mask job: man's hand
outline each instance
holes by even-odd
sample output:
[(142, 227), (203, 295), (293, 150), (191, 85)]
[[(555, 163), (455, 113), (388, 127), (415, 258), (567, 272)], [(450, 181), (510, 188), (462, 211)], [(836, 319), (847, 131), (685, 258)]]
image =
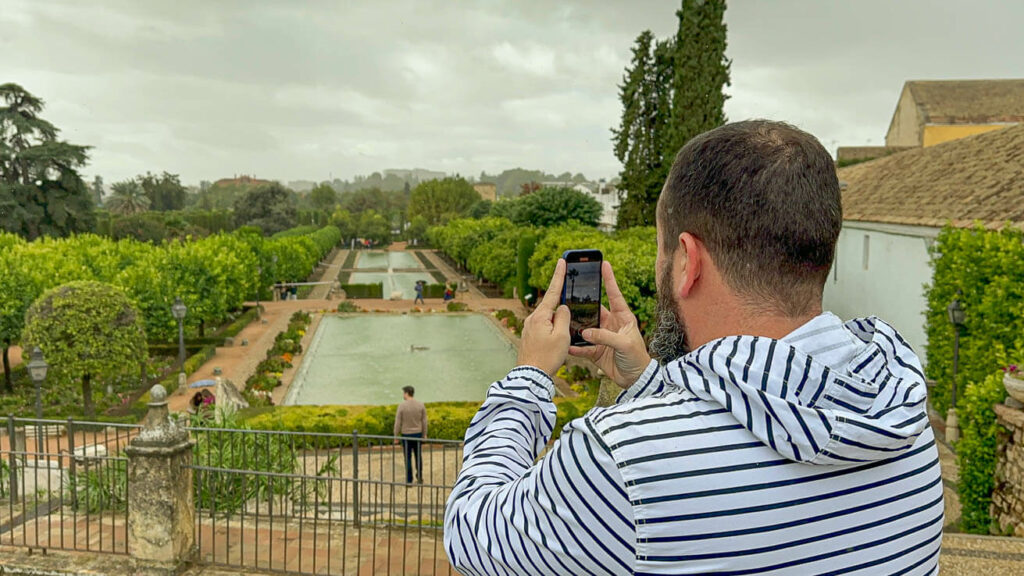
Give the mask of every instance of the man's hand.
[(633, 314), (629, 309), (615, 279), (610, 262), (604, 261), (602, 268), (602, 276), (608, 297), (610, 310), (602, 306), (600, 316), (600, 328), (583, 330), (582, 337), (596, 346), (589, 347), (570, 346), (569, 353), (575, 356), (586, 358), (592, 361), (622, 388), (629, 388), (639, 377), (649, 364), (651, 359)]
[(517, 366), (532, 366), (542, 370), (551, 376), (564, 364), (568, 352), (570, 341), (569, 327), (570, 317), (569, 309), (563, 305), (559, 305), (565, 273), (565, 261), (559, 258), (552, 280), (544, 297), (530, 316), (525, 319), (518, 357)]

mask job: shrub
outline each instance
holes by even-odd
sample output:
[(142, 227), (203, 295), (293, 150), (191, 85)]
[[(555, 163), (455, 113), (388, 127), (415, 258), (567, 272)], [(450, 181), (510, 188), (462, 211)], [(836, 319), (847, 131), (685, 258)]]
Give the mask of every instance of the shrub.
[(462, 302), (456, 302), (452, 301), (447, 304), (447, 312), (460, 312), (467, 311), (469, 308), (467, 304)]
[(957, 410), (961, 415), (962, 437), (957, 446), (957, 462), (959, 469), (958, 489), (961, 503), (961, 529), (975, 533), (988, 533), (992, 522), (989, 513), (995, 476), (997, 437), (1000, 429), (992, 406), (1005, 400), (1006, 395), (1001, 373), (989, 375), (983, 382), (969, 384)]
[[(291, 474), (297, 470), (297, 457), (286, 436), (275, 434), (258, 434), (238, 432), (224, 429), (247, 430), (248, 426), (233, 415), (228, 415), (218, 424), (205, 420), (196, 420), (193, 424), (212, 430), (196, 434), (197, 441), (193, 450), (193, 461), (196, 465), (210, 468)], [(276, 495), (288, 494), (292, 485), (290, 478), (215, 471), (197, 471), (194, 483), (196, 508), (227, 513), (237, 511), (253, 499), (265, 501)]]
[(505, 320), (507, 326), (517, 335), (521, 335), (523, 323), (513, 311), (506, 309), (502, 309), (495, 312), (495, 317), (500, 321)]
[(364, 310), (351, 301), (346, 300), (339, 303), (336, 311), (339, 313), (348, 313), (361, 312)]

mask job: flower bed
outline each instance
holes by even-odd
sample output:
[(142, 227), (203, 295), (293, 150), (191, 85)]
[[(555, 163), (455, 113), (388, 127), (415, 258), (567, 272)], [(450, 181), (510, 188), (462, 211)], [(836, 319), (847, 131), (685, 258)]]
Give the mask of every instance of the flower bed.
[(307, 313), (299, 311), (293, 314), (287, 328), (276, 336), (274, 345), (268, 350), (266, 358), (258, 364), (255, 373), (247, 380), (243, 394), (251, 406), (268, 406), (273, 404), (271, 397), (273, 390), (282, 384), (282, 377), (284, 370), (292, 367), (295, 356), (302, 353), (301, 341), (311, 321), (311, 316)]

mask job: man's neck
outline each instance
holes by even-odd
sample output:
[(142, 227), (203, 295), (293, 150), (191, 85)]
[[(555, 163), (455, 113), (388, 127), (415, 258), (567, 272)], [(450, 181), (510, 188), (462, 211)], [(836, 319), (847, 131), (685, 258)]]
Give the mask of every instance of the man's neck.
[(694, 315), (692, 320), (687, 320), (687, 332), (691, 348), (695, 349), (707, 343), (724, 337), (742, 335), (779, 339), (784, 337), (822, 313), (820, 305), (802, 315), (795, 317), (786, 316), (773, 311), (755, 311), (744, 306), (721, 306), (718, 310)]

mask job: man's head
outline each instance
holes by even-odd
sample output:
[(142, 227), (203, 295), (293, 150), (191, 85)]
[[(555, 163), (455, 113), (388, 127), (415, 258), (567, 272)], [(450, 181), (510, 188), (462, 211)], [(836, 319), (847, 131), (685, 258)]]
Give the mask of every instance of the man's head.
[(747, 316), (799, 319), (820, 313), (822, 292), (832, 263), (842, 220), (838, 180), (831, 157), (814, 137), (785, 123), (757, 120), (725, 125), (693, 138), (678, 152), (657, 204), (659, 323), (651, 350), (664, 360), (679, 356), (688, 346), (685, 327), (688, 322), (707, 322), (709, 313), (719, 307), (721, 312), (736, 311)]
[(414, 397), (415, 392), (414, 387), (410, 386), (406, 386), (402, 388), (403, 394), (403, 399), (409, 399)]

